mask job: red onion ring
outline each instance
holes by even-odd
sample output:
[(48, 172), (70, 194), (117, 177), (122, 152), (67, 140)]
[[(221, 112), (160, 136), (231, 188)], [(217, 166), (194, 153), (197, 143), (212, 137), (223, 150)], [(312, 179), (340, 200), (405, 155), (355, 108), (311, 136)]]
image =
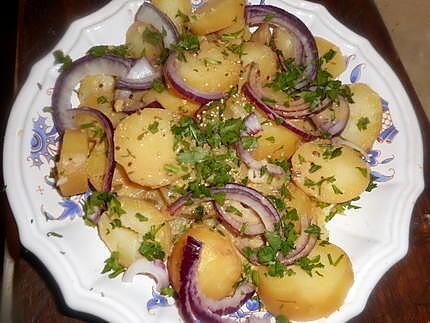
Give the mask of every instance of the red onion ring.
[[(251, 26), (258, 25), (264, 23), (277, 27), (283, 28), (293, 35), (296, 43), (303, 46), (303, 58), (301, 62), (296, 62), (307, 66), (306, 67), (304, 74), (307, 79), (314, 80), (316, 76), (318, 65), (318, 51), (315, 40), (312, 34), (305, 24), (300, 19), (280, 8), (268, 5), (249, 5), (245, 7), (245, 12), (247, 24)], [(298, 56), (297, 46), (296, 48), (296, 56)], [(271, 17), (270, 21), (267, 17)], [(297, 60), (300, 57), (296, 57)]]
[[(244, 149), (242, 144), (239, 140), (235, 145), (236, 152), (241, 160), (250, 168), (257, 171), (260, 171), (262, 167), (266, 166), (269, 174), (282, 176), (285, 173), (283, 169), (276, 165), (268, 163), (266, 160), (256, 161), (246, 149)], [(244, 120), (245, 130), (241, 132), (241, 136), (254, 135), (261, 131), (262, 129), (261, 125), (255, 112), (251, 112)]]
[(263, 130), (260, 122), (256, 113), (252, 112), (246, 117), (243, 120), (246, 130), (241, 132), (241, 136), (245, 136), (247, 135), (251, 136), (256, 134)]
[(114, 153), (114, 142), (113, 137), (114, 129), (112, 124), (110, 120), (101, 112), (95, 109), (88, 107), (79, 107), (79, 108), (67, 110), (73, 115), (82, 113), (91, 115), (91, 116), (96, 118), (102, 125), (106, 135), (107, 147), (107, 159), (108, 163), (107, 167), (103, 181), (102, 190), (105, 192), (110, 192), (112, 188), (112, 181), (115, 168)]
[(317, 241), (317, 237), (313, 235), (310, 235), (307, 243), (303, 249), (299, 252), (293, 256), (284, 258), (283, 255), (278, 255), (278, 260), (285, 265), (291, 265), (297, 260), (300, 258), (308, 256), (315, 246)]
[(278, 122), (283, 126), (302, 137), (305, 141), (311, 141), (319, 138), (319, 135), (310, 133), (296, 126), (276, 113), (272, 108), (263, 102), (262, 97), (261, 88), (257, 82), (258, 74), (258, 68), (256, 64), (252, 62), (251, 68), (249, 74), (248, 80), (245, 84), (242, 89), (246, 97), (250, 100), (260, 109), (266, 114), (269, 119), (274, 120)]
[(211, 101), (218, 100), (226, 96), (225, 94), (220, 92), (202, 92), (193, 88), (186, 84), (182, 77), (179, 75), (177, 65), (177, 55), (176, 51), (172, 51), (169, 56), (164, 67), (164, 75), (165, 79), (181, 96), (185, 97), (190, 100), (203, 104), (205, 104)]
[(177, 42), (179, 37), (179, 33), (174, 23), (166, 14), (162, 12), (152, 4), (148, 2), (144, 2), (140, 7), (137, 12), (135, 16), (135, 21), (139, 21), (144, 22), (150, 24), (160, 31), (160, 32), (164, 30), (166, 32), (166, 36), (164, 38), (164, 44), (166, 48), (170, 48), (170, 46)]
[(125, 78), (119, 79), (116, 83), (116, 88), (126, 90), (146, 90), (151, 88), (154, 81), (161, 78), (161, 72), (153, 67), (145, 57), (143, 57), (136, 61), (136, 62), (130, 70)]
[[(276, 223), (280, 221), (280, 217), (278, 212), (276, 209), (266, 197), (259, 192), (255, 190), (239, 184), (230, 183), (223, 188), (210, 188), (212, 194), (224, 193), (227, 200), (235, 200), (248, 206), (254, 210), (260, 218), (267, 231), (274, 231)], [(191, 193), (187, 193), (171, 204), (168, 208), (169, 214), (175, 215), (190, 199), (194, 202), (200, 202), (215, 201), (210, 196), (202, 199), (193, 199)], [(229, 219), (225, 219), (227, 223)]]
[(150, 261), (146, 259), (142, 258), (132, 263), (122, 277), (122, 281), (126, 283), (132, 283), (134, 277), (138, 274), (147, 274), (155, 278), (157, 282), (156, 289), (159, 293), (162, 288), (167, 288), (169, 285), (169, 280), (168, 273), (166, 269), (165, 265), (162, 261), (158, 260)]
[(241, 284), (236, 290), (233, 296), (225, 298), (219, 301), (208, 299), (200, 290), (197, 283), (198, 266), (202, 249), (202, 243), (191, 236), (189, 236), (184, 247), (183, 258), (180, 271), (181, 287), (179, 293), (179, 300), (180, 304), (179, 308), (182, 316), (186, 322), (194, 322), (198, 321), (209, 322), (235, 322), (228, 318), (223, 318), (220, 316), (232, 313), (239, 309), (255, 292), (255, 288), (252, 284), (246, 283)]
[(62, 134), (66, 128), (73, 128), (73, 121), (69, 112), (67, 111), (71, 109), (71, 99), (72, 93), (78, 83), (86, 76), (103, 74), (112, 75), (121, 78), (126, 76), (130, 68), (130, 64), (127, 60), (117, 56), (109, 55), (98, 57), (91, 55), (86, 55), (74, 61), (71, 67), (62, 71), (55, 84), (52, 97), (53, 115), (54, 124), (59, 133)]
[(267, 167), (267, 172), (272, 175), (274, 175), (281, 176), (285, 174), (284, 170), (279, 166), (269, 163), (265, 160), (255, 160), (250, 153), (250, 152), (243, 148), (243, 145), (239, 142), (235, 143), (235, 147), (237, 154), (242, 161), (251, 169), (256, 171), (260, 171), (263, 167)]
[(350, 111), (348, 102), (342, 97), (339, 97), (339, 105), (332, 105), (333, 109), (325, 109), (317, 114), (313, 115), (311, 118), (315, 125), (321, 130), (334, 136), (342, 132), (346, 125), (349, 119), (349, 115)]
[[(224, 210), (223, 206), (217, 203), (213, 203), (214, 208), (219, 216), (230, 226), (238, 233), (244, 234), (250, 236), (255, 236), (265, 233), (265, 226), (261, 223), (254, 223), (250, 224), (240, 217), (233, 214)], [(244, 230), (242, 226), (248, 224), (244, 228)]]

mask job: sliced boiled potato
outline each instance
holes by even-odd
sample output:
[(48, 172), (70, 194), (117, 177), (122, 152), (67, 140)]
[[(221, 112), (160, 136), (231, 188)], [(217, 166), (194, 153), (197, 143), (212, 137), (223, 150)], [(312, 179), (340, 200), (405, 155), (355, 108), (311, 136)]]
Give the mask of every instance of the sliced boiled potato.
[(113, 99), (114, 95), (115, 85), (115, 80), (113, 76), (107, 75), (90, 75), (85, 77), (81, 80), (78, 92), (78, 96), (81, 104), (87, 106), (94, 107), (100, 104), (111, 103)]
[(301, 141), (301, 137), (286, 128), (271, 121), (267, 121), (262, 126), (262, 131), (257, 134), (262, 137), (259, 139), (257, 148), (252, 151), (251, 154), (254, 158), (258, 160), (271, 158), (272, 159), (289, 159), (293, 155)]
[(286, 128), (271, 121), (266, 119), (264, 114), (257, 109), (242, 95), (238, 94), (229, 98), (226, 102), (226, 108), (224, 115), (228, 118), (244, 118), (251, 112), (256, 112), (262, 125), (262, 131), (257, 134), (262, 137), (258, 141), (257, 148), (250, 152), (254, 159), (259, 160), (271, 158), (272, 159), (289, 159), (296, 150), (301, 141), (299, 136)]
[(201, 290), (207, 297), (215, 299), (220, 299), (232, 294), (235, 289), (234, 285), (240, 280), (242, 269), (242, 264), (239, 256), (235, 248), (229, 238), (225, 236), (205, 225), (196, 225), (185, 232), (174, 246), (168, 260), (168, 270), (171, 283), (177, 292), (180, 287), (180, 270), (182, 259), (184, 245), (188, 236), (191, 236), (201, 241), (203, 245), (200, 261), (198, 267), (198, 283)]
[(160, 193), (158, 189), (151, 189), (132, 182), (128, 177), (125, 170), (122, 166), (117, 164), (114, 173), (112, 183), (112, 191), (117, 193), (119, 197), (120, 196), (141, 199), (146, 200), (152, 203), (157, 209), (161, 209), (166, 206), (163, 198)]
[(360, 195), (366, 188), (370, 179), (370, 170), (367, 163), (363, 160), (361, 154), (349, 147), (341, 145), (332, 145), (321, 141), (306, 143), (299, 147), (292, 158), (293, 179), (297, 186), (309, 195), (323, 202), (330, 203), (340, 203), (348, 201)]
[(200, 104), (184, 99), (177, 95), (171, 90), (165, 90), (160, 93), (152, 89), (143, 93), (142, 100), (144, 104), (148, 104), (155, 101), (159, 102), (164, 108), (176, 113), (183, 115), (193, 115), (200, 108)]
[(381, 100), (378, 94), (371, 89), (367, 84), (356, 83), (349, 86), (353, 94), (354, 103), (349, 105), (350, 109), (350, 116), (347, 124), (340, 136), (358, 146), (368, 152), (372, 147), (374, 142), (377, 138), (381, 130), (383, 113)]
[(123, 227), (131, 229), (136, 232), (141, 236), (150, 231), (152, 226), (159, 227), (157, 226), (163, 225), (157, 233), (155, 240), (159, 242), (167, 254), (170, 252), (172, 239), (170, 227), (168, 222), (169, 218), (169, 215), (157, 209), (151, 202), (139, 199), (121, 196), (118, 199), (126, 213), (122, 214), (119, 218)]
[(284, 59), (293, 58), (295, 57), (295, 44), (294, 37), (288, 32), (285, 29), (281, 28), (274, 28), (273, 33), (273, 38), (275, 46), (278, 50), (280, 50), (284, 58)]
[(154, 64), (158, 63), (161, 54), (163, 49), (163, 41), (161, 31), (158, 30), (150, 24), (140, 21), (136, 21), (131, 25), (127, 31), (126, 36), (126, 43), (128, 47), (130, 55), (134, 58), (146, 57), (150, 61)]
[(148, 108), (137, 112), (122, 120), (116, 129), (114, 134), (115, 150), (115, 161), (124, 167), (130, 180), (140, 185), (152, 188), (158, 188), (167, 185), (175, 180), (179, 176), (166, 170), (167, 166), (177, 167), (176, 156), (174, 149), (175, 138), (170, 129), (172, 123), (175, 119), (175, 115), (167, 110)]
[(175, 24), (179, 30), (184, 30), (184, 25), (186, 18), (182, 18), (182, 14), (183, 15), (190, 17), (192, 9), (191, 1), (187, 0), (152, 0), (151, 3), (161, 11), (165, 13)]
[(269, 312), (276, 316), (283, 315), (291, 320), (304, 321), (310, 321), (328, 316), (335, 311), (342, 305), (349, 290), (353, 283), (354, 277), (351, 262), (347, 254), (340, 248), (332, 244), (328, 244), (324, 246), (317, 245), (308, 257), (311, 259), (317, 256), (321, 257), (319, 262), (325, 266), (322, 268), (318, 268), (319, 275), (313, 270), (311, 276), (303, 270), (298, 265), (294, 265), (290, 267), (296, 274), (290, 276), (286, 275), (283, 278), (268, 276), (266, 267), (260, 267), (258, 271), (259, 275), (258, 295)]
[(277, 58), (275, 53), (267, 46), (258, 42), (251, 41), (245, 43), (243, 49), (244, 54), (241, 58), (244, 66), (246, 66), (253, 62), (257, 63), (260, 71), (261, 79), (262, 83), (268, 82), (271, 78), (277, 71)]
[(192, 32), (198, 35), (205, 35), (222, 30), (234, 24), (236, 20), (240, 19), (240, 17), (244, 17), (244, 12), (245, 4), (243, 0), (210, 0), (196, 9), (194, 15), (192, 15), (189, 24)]
[(98, 191), (103, 191), (103, 184), (104, 178), (108, 164), (107, 158), (106, 143), (105, 141), (100, 141), (102, 142), (96, 144), (89, 155), (87, 165), (89, 180), (92, 186)]
[(340, 74), (344, 72), (346, 68), (346, 61), (339, 47), (327, 40), (319, 37), (315, 37), (316, 42), (319, 54), (320, 58), (321, 57), (332, 49), (336, 54), (329, 62), (325, 62), (322, 66), (322, 68), (327, 70), (336, 79)]
[(141, 238), (138, 233), (128, 228), (122, 227), (117, 227), (113, 228), (111, 224), (112, 220), (106, 212), (103, 213), (98, 222), (98, 228), (99, 234), (103, 242), (104, 242), (111, 252), (117, 251), (119, 254), (119, 260), (120, 264), (126, 267), (130, 266), (134, 262), (138, 259), (144, 257), (138, 252), (141, 242)]
[[(113, 111), (113, 105), (115, 85), (115, 80), (112, 76), (104, 75), (90, 75), (81, 80), (78, 95), (80, 101), (80, 105), (90, 107), (100, 111), (110, 119), (114, 127), (118, 124), (120, 120), (124, 118), (126, 114)], [(76, 123), (79, 125), (87, 125), (91, 123), (97, 123), (96, 119), (90, 115), (86, 114), (78, 114), (76, 117)], [(91, 128), (86, 128), (89, 136), (91, 137)]]
[(231, 88), (237, 84), (239, 78), (241, 66), (238, 56), (229, 51), (228, 55), (223, 54), (226, 50), (224, 47), (212, 42), (202, 41), (200, 45), (200, 49), (199, 53), (193, 54), (189, 53), (185, 54), (187, 62), (178, 62), (178, 72), (183, 78), (186, 83), (193, 88), (205, 92), (228, 92)]
[(71, 196), (88, 191), (88, 174), (87, 170), (88, 148), (88, 139), (86, 133), (80, 130), (76, 130), (66, 129), (64, 134), (60, 152), (60, 161), (56, 164), (58, 176), (57, 181), (57, 185), (60, 191), (63, 196)]
[(242, 40), (248, 41), (251, 37), (251, 33), (246, 23), (245, 17), (240, 15), (232, 25), (217, 32), (218, 35), (224, 39), (229, 36), (232, 37), (236, 37), (236, 39), (232, 39), (228, 38), (228, 41), (238, 44)]

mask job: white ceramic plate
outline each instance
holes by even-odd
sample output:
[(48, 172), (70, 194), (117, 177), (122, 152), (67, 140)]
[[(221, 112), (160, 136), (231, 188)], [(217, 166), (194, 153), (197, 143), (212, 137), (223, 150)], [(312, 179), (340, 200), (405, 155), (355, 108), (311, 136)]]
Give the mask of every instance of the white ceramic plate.
[[(58, 72), (51, 53), (34, 66), (13, 107), (8, 124), (4, 148), (4, 173), (8, 197), (18, 225), (21, 242), (43, 262), (59, 284), (67, 304), (73, 309), (93, 314), (111, 322), (180, 322), (176, 307), (172, 306), (173, 300), (158, 296), (152, 291), (153, 281), (146, 277), (137, 277), (134, 284), (123, 284), (119, 278), (112, 280), (99, 273), (109, 252), (98, 237), (96, 230), (84, 225), (81, 206), (84, 197), (63, 198), (53, 189), (49, 174), (57, 148), (58, 136), (53, 126), (51, 115), (42, 108), (50, 105), (52, 89)], [(320, 322), (345, 322), (362, 311), (370, 293), (382, 275), (396, 262), (406, 254), (408, 247), (409, 224), (414, 204), (423, 187), (423, 159), (422, 142), (416, 117), (410, 101), (398, 78), (367, 40), (357, 35), (335, 20), (324, 7), (304, 1), (284, 0), (274, 0), (265, 2), (284, 8), (301, 18), (315, 35), (322, 36), (337, 44), (350, 59), (347, 70), (340, 78), (346, 82), (363, 82), (368, 84), (382, 96), (384, 105), (384, 127), (378, 142), (369, 156), (373, 169), (373, 173), (381, 183), (372, 193), (365, 193), (358, 203), (362, 208), (337, 217), (329, 223), (331, 241), (345, 249), (351, 257), (355, 274), (355, 282), (340, 310)], [(114, 0), (99, 11), (73, 23), (57, 47), (77, 59), (91, 46), (99, 44), (120, 44), (124, 42), (125, 34), (142, 0)], [(244, 318), (259, 309), (258, 301), (250, 301), (234, 317)], [(63, 238), (46, 235), (52, 231), (62, 234)], [(49, 216), (63, 219), (58, 221), (48, 221)]]

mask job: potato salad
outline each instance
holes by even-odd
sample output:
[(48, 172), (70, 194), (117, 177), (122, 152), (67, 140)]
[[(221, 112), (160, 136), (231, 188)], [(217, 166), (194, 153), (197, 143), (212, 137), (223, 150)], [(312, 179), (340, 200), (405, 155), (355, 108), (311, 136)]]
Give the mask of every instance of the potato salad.
[[(146, 274), (155, 279), (157, 292), (174, 298), (184, 322), (233, 322), (232, 315), (250, 298), (258, 298), (266, 309), (280, 322), (315, 320), (329, 315), (340, 308), (354, 280), (352, 265), (347, 253), (332, 242), (324, 225), (338, 214), (358, 207), (355, 203), (363, 192), (372, 190), (375, 186), (366, 157), (381, 129), (382, 109), (379, 95), (365, 84), (344, 84), (337, 77), (346, 69), (346, 59), (336, 45), (313, 34), (299, 18), (280, 8), (269, 5), (248, 5), (242, 0), (210, 0), (194, 9), (189, 0), (153, 0), (140, 6), (120, 45), (103, 44), (90, 48), (84, 56), (74, 60), (60, 50), (54, 51), (55, 61), (60, 67), (52, 98), (54, 123), (61, 136), (61, 144), (54, 172), (59, 193), (65, 197), (89, 192), (84, 207), (84, 222), (94, 228), (112, 255), (100, 266), (101, 274), (131, 283), (136, 274)], [(72, 105), (74, 92), (80, 103)]]

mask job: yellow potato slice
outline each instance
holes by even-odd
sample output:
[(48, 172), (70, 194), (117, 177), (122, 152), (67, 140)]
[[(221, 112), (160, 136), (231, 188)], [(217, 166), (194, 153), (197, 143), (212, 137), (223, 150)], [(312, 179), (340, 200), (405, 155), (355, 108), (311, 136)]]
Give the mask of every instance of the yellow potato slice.
[(294, 37), (288, 32), (285, 29), (281, 28), (274, 28), (273, 35), (274, 43), (276, 48), (281, 51), (282, 55), (283, 55), (284, 59), (293, 58), (295, 57), (295, 50)]
[(88, 139), (85, 131), (66, 129), (64, 134), (60, 152), (60, 159), (57, 165), (58, 178), (57, 179), (57, 185), (60, 191), (63, 196), (71, 196), (88, 191), (88, 176), (87, 169), (88, 147)]
[(381, 130), (382, 124), (382, 117), (383, 113), (381, 100), (378, 94), (375, 92), (366, 84), (357, 83), (349, 85), (353, 95), (354, 103), (349, 105), (350, 109), (350, 116), (347, 124), (340, 136), (353, 143), (368, 152), (371, 149)]
[(277, 69), (277, 61), (276, 54), (267, 46), (258, 42), (249, 41), (251, 42), (245, 42), (243, 50), (245, 54), (240, 58), (242, 58), (243, 66), (246, 66), (253, 62), (257, 63), (259, 68), (261, 77), (260, 78), (263, 84), (269, 81), (274, 74), (276, 73)]
[(144, 56), (150, 61), (154, 64), (158, 63), (159, 58), (163, 49), (163, 42), (161, 38), (156, 36), (154, 37), (151, 36), (161, 32), (151, 25), (140, 21), (136, 21), (131, 25), (127, 31), (126, 36), (126, 43), (128, 47), (130, 55), (135, 58), (139, 58)]
[(120, 264), (126, 267), (130, 266), (136, 260), (144, 257), (138, 252), (141, 242), (138, 233), (128, 228), (122, 227), (117, 227), (113, 228), (111, 224), (112, 220), (105, 211), (100, 218), (98, 224), (98, 229), (100, 237), (109, 249), (112, 252), (117, 251), (119, 254), (119, 260)]
[(106, 145), (105, 140), (101, 142), (96, 144), (92, 150), (88, 158), (87, 167), (88, 172), (89, 180), (92, 186), (98, 191), (103, 191), (103, 182), (106, 171), (108, 165), (106, 153)]
[[(90, 107), (99, 110), (109, 118), (115, 128), (118, 123), (123, 118), (127, 115), (126, 114), (113, 111), (112, 104), (114, 98), (115, 80), (112, 76), (104, 75), (90, 75), (81, 80), (78, 95), (80, 101), (80, 105)], [(97, 122), (95, 118), (87, 114), (80, 114), (76, 116), (75, 122), (79, 125), (89, 124), (95, 122)], [(92, 136), (91, 131), (89, 129), (88, 134), (91, 139)]]
[[(228, 92), (231, 88), (237, 84), (240, 73), (241, 65), (237, 55), (230, 52), (223, 47), (211, 42), (202, 41), (200, 45), (200, 51), (196, 54), (185, 54), (187, 62), (178, 62), (178, 72), (187, 84), (193, 88), (203, 92)], [(222, 54), (227, 51), (228, 55)]]
[(140, 185), (152, 188), (158, 188), (172, 183), (179, 175), (166, 171), (166, 166), (176, 166), (176, 152), (173, 150), (175, 138), (170, 129), (171, 124), (174, 120), (174, 114), (167, 110), (148, 108), (138, 112), (122, 120), (115, 131), (114, 137), (115, 147), (115, 161), (124, 167), (130, 180)]
[(277, 277), (273, 277), (267, 274), (267, 267), (262, 267), (258, 268), (259, 276), (258, 294), (268, 311), (275, 315), (283, 315), (287, 317), (291, 320), (304, 321), (310, 321), (328, 316), (335, 311), (342, 305), (347, 294), (354, 281), (354, 276), (350, 259), (346, 253), (340, 248), (332, 244), (328, 244), (324, 246), (317, 245), (308, 257), (311, 259), (316, 256), (320, 256), (320, 262), (325, 267), (316, 269), (321, 274), (319, 275), (313, 270), (311, 276), (303, 270), (298, 265), (294, 265), (290, 267), (296, 274), (290, 276), (286, 275), (282, 278)]
[(184, 30), (184, 21), (182, 17), (181, 19), (181, 14), (190, 17), (192, 9), (191, 1), (187, 0), (152, 0), (151, 3), (161, 11), (165, 13), (175, 24), (179, 30)]
[(240, 17), (244, 17), (244, 11), (245, 5), (243, 0), (209, 0), (203, 5), (196, 9), (190, 20), (190, 27), (192, 32), (198, 35), (205, 35), (225, 29), (235, 23)]
[(215, 299), (220, 299), (230, 295), (234, 292), (234, 286), (240, 279), (242, 268), (242, 264), (239, 256), (235, 248), (229, 238), (225, 236), (205, 225), (197, 225), (186, 231), (186, 232), (174, 246), (168, 260), (168, 267), (170, 280), (176, 291), (179, 291), (180, 285), (180, 270), (182, 259), (184, 245), (188, 236), (191, 236), (203, 242), (203, 247), (200, 261), (198, 267), (198, 284), (203, 293), (208, 297)]
[(139, 199), (121, 196), (118, 199), (121, 204), (121, 207), (127, 212), (118, 217), (121, 221), (122, 226), (131, 229), (136, 232), (141, 236), (151, 230), (151, 226), (162, 226), (156, 235), (156, 241), (160, 242), (160, 243), (167, 255), (169, 254), (172, 244), (171, 245), (172, 239), (170, 226), (168, 222), (169, 218), (169, 215), (157, 209), (151, 202)]
[(340, 203), (348, 201), (360, 195), (366, 189), (370, 179), (370, 170), (367, 163), (363, 160), (361, 154), (349, 147), (340, 145), (331, 145), (321, 141), (304, 143), (295, 153), (292, 158), (293, 179), (296, 185), (306, 193), (323, 202), (330, 203)]
[(328, 52), (332, 50), (336, 52), (335, 56), (329, 62), (325, 62), (322, 66), (322, 68), (327, 70), (336, 79), (340, 74), (344, 72), (346, 68), (346, 61), (339, 47), (327, 40), (319, 37), (315, 37), (316, 42), (319, 54), (320, 58), (321, 57)]
[(184, 99), (177, 95), (171, 90), (165, 90), (160, 93), (152, 89), (143, 93), (142, 100), (144, 104), (148, 104), (154, 101), (158, 101), (164, 108), (176, 113), (183, 115), (193, 115), (200, 108), (200, 104)]

